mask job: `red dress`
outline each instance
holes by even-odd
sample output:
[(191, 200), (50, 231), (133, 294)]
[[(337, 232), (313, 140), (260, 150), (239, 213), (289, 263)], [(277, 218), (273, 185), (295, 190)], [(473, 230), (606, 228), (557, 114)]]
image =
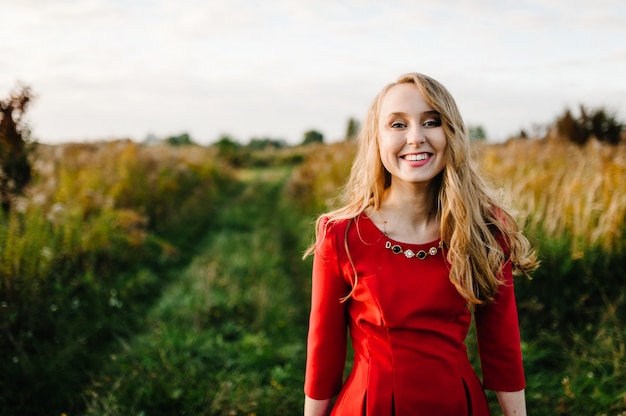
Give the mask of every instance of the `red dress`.
[[(525, 387), (517, 312), (514, 295), (510, 262), (504, 266), (505, 285), (501, 285), (493, 304), (476, 307), (475, 316), (483, 380), (482, 385), (470, 363), (464, 342), (471, 320), (471, 313), (463, 299), (449, 280), (448, 266), (442, 250), (423, 259), (396, 254), (385, 246), (387, 241), (416, 252), (438, 246), (439, 241), (426, 244), (408, 244), (389, 240), (364, 213), (351, 223), (346, 234), (347, 220), (329, 224), (318, 243), (313, 265), (312, 299), (307, 354), (305, 393), (313, 399), (328, 399), (338, 395), (331, 415), (403, 416), (408, 415), (446, 416), (467, 415), (477, 416), (490, 415), (483, 388), (499, 391), (519, 391)], [(351, 337), (354, 354), (353, 370), (343, 382), (348, 330)], [(353, 295), (346, 303), (339, 300), (350, 292), (354, 271), (345, 248), (346, 235), (349, 251), (359, 280)], [(323, 220), (321, 226), (323, 231), (327, 221)]]

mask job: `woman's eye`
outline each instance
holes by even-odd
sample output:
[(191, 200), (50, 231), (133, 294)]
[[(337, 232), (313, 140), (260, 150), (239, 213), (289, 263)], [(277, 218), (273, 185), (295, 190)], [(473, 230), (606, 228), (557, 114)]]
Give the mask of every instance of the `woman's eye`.
[(428, 120), (422, 124), (424, 125), (422, 126), (429, 127), (437, 127), (441, 126), (441, 121), (437, 119), (431, 119), (433, 120)]
[(394, 128), (402, 128), (406, 127), (406, 124), (402, 122), (393, 122), (392, 124), (391, 122), (391, 127)]

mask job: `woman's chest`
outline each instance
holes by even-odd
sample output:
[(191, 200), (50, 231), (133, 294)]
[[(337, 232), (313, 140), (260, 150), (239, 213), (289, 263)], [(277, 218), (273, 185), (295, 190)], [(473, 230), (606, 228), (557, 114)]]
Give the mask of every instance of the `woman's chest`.
[(356, 309), (364, 311), (363, 319), (372, 320), (389, 327), (411, 327), (418, 326), (425, 322), (440, 322), (453, 321), (460, 315), (468, 314), (466, 303), (449, 279), (449, 269), (441, 250), (435, 255), (428, 255), (422, 259), (416, 256), (408, 257), (390, 252), (374, 248), (364, 250), (353, 257), (353, 264), (344, 265), (344, 272), (357, 272), (358, 282), (351, 301)]

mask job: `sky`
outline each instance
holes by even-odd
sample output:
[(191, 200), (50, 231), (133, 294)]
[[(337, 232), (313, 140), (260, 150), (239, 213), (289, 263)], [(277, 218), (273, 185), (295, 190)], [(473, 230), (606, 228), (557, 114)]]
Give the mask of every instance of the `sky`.
[(407, 72), (422, 72), (442, 82), (455, 98), (467, 125), (483, 127), (490, 141), (502, 141), (524, 129), (530, 132), (550, 123), (567, 108), (577, 109), (581, 104), (591, 108), (605, 107), (626, 123), (626, 2), (622, 0), (436, 0), (262, 0), (0, 0), (0, 99), (5, 99), (19, 82), (30, 86), (37, 97), (26, 114), (33, 138), (43, 143), (129, 138), (140, 142), (150, 135), (162, 137), (187, 133), (198, 143), (211, 144), (225, 134), (245, 144), (252, 138), (274, 138), (294, 144), (301, 142), (306, 131), (316, 129), (330, 142), (343, 139), (349, 118), (363, 119), (370, 103), (383, 86)]

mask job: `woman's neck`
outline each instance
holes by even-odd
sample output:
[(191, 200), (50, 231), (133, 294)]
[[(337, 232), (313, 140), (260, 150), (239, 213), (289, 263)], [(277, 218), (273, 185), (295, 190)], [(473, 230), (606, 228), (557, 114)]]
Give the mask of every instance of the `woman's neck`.
[(420, 243), (429, 242), (439, 238), (440, 231), (436, 211), (436, 195), (428, 187), (414, 184), (401, 184), (403, 185), (390, 186), (386, 191), (379, 210), (372, 213), (373, 220), (381, 230), (387, 234), (389, 238), (409, 243)]

